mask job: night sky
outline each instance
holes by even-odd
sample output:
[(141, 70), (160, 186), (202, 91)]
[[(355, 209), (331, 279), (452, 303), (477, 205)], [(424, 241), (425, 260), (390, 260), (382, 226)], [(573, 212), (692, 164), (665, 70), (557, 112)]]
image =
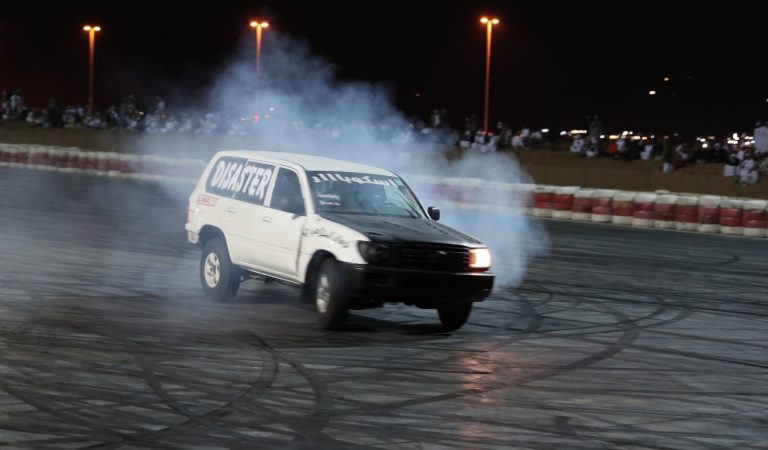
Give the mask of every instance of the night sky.
[(22, 89), (26, 104), (42, 106), (51, 95), (67, 103), (85, 103), (87, 76), (87, 36), (81, 27), (87, 22), (96, 22), (105, 29), (98, 35), (96, 53), (97, 105), (102, 106), (127, 94), (149, 98), (181, 89), (193, 97), (208, 85), (218, 70), (233, 55), (241, 39), (252, 34), (247, 24), (252, 17), (270, 21), (272, 27), (264, 33), (264, 43), (280, 34), (306, 41), (315, 53), (336, 64), (341, 80), (362, 80), (390, 86), (402, 111), (425, 119), (432, 108), (446, 108), (455, 127), (472, 113), (482, 117), (485, 46), (485, 27), (478, 22), (482, 14), (497, 15), (502, 23), (494, 29), (491, 77), (491, 121), (503, 120), (515, 127), (583, 128), (588, 114), (600, 114), (607, 131), (633, 130), (678, 131), (687, 134), (721, 133), (752, 129), (755, 121), (768, 115), (768, 2), (643, 1), (579, 2), (517, 1), (475, 2), (357, 2), (357, 7), (331, 2), (207, 2), (203, 7), (171, 6), (159, 1), (43, 2), (4, 2), (0, 14), (0, 89)]

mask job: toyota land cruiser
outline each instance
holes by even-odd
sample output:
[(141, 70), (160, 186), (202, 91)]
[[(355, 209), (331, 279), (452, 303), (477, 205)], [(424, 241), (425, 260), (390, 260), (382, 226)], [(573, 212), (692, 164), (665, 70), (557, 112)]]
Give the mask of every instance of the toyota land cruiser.
[(404, 180), (394, 173), (379, 168), (317, 156), (255, 151), (222, 151), (213, 156), (190, 197), (186, 228), (188, 240), (202, 248), (199, 269), (203, 292), (213, 301), (228, 301), (235, 295), (241, 282), (257, 276), (279, 280), (302, 287), (302, 298), (315, 304), (321, 327), (340, 330), (349, 309), (380, 307), (386, 302), (400, 302), (422, 308), (436, 309), (442, 325), (449, 330), (458, 329), (468, 320), (473, 302), (481, 301), (490, 294), (495, 277), (490, 273), (491, 257), (488, 247), (476, 239), (439, 223), (439, 209), (430, 207), (426, 211)]

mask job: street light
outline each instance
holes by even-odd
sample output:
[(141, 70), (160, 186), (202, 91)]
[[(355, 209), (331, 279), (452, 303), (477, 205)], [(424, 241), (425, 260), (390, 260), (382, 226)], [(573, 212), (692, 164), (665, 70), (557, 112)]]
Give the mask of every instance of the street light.
[(89, 32), (89, 68), (88, 91), (88, 114), (91, 115), (93, 110), (93, 101), (94, 79), (94, 55), (95, 37), (95, 33), (102, 30), (100, 26), (96, 26), (84, 25), (83, 30)]
[(258, 90), (260, 71), (261, 37), (263, 27), (264, 28), (269, 28), (269, 23), (265, 21), (261, 22), (254, 20), (250, 21), (250, 27), (254, 28), (256, 33), (256, 78), (255, 82), (256, 94), (256, 114), (253, 121), (258, 122), (259, 118), (258, 109)]
[(484, 134), (488, 135), (489, 96), (490, 68), (491, 48), (492, 26), (499, 24), (499, 19), (495, 18), (490, 19), (486, 17), (481, 17), (480, 22), (486, 25), (487, 29), (486, 58), (485, 94), (484, 103), (484, 123), (483, 130)]

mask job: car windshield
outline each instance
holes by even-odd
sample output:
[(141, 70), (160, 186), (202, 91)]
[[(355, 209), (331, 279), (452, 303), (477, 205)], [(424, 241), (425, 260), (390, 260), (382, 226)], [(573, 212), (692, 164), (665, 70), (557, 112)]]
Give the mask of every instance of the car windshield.
[(350, 172), (326, 172), (314, 171), (308, 173), (308, 178), (311, 189), (316, 211), (346, 214), (359, 214), (419, 218), (424, 218), (424, 214), (415, 197), (402, 179), (390, 176)]

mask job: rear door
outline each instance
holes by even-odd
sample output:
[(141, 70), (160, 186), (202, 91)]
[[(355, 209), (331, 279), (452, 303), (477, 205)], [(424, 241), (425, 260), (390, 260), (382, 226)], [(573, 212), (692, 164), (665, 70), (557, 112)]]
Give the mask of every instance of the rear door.
[(276, 169), (275, 165), (244, 158), (224, 157), (217, 164), (216, 168), (211, 173), (206, 186), (208, 191), (218, 194), (223, 198), (222, 211), (222, 227), (226, 235), (230, 257), (235, 264), (247, 266), (258, 266), (260, 259), (260, 241), (258, 237), (262, 217), (265, 209), (264, 205), (269, 184)]

